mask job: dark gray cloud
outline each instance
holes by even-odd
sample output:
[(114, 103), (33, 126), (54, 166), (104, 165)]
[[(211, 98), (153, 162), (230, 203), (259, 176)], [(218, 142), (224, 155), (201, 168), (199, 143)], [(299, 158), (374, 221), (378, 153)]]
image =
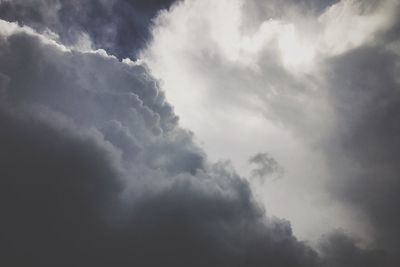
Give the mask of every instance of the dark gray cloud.
[(149, 27), (152, 19), (160, 9), (168, 8), (175, 0), (113, 0), (109, 1), (99, 0), (80, 1), (74, 0), (15, 0), (9, 1), (0, 1), (0, 18), (9, 21), (15, 21), (32, 27), (40, 31), (44, 31), (47, 28), (58, 34), (61, 40), (65, 44), (75, 44), (82, 37), (82, 33), (86, 33), (91, 39), (95, 47), (104, 49), (112, 54), (121, 58), (128, 57), (135, 57), (138, 50), (144, 46), (150, 37), (149, 32)]
[(283, 175), (283, 169), (277, 161), (268, 153), (258, 153), (249, 158), (249, 163), (255, 165), (255, 166), (251, 171), (251, 175), (252, 177), (260, 179), (262, 182), (268, 176), (275, 174), (279, 177)]
[(331, 164), (336, 166), (335, 170), (337, 177), (331, 184), (335, 195), (354, 207), (363, 211), (373, 226), (376, 241), (398, 259), (400, 244), (398, 239), (399, 233), (400, 217), (397, 211), (400, 198), (399, 160), (400, 136), (400, 126), (398, 116), (400, 104), (399, 64), (400, 58), (398, 54), (385, 48), (386, 41), (384, 45), (373, 45), (360, 47), (333, 59), (331, 63), (330, 76), (332, 87), (330, 91), (335, 108), (339, 118), (333, 146), (329, 146), (332, 159)]
[(319, 244), (319, 248), (324, 259), (325, 266), (330, 267), (357, 267), (380, 266), (389, 266), (388, 258), (385, 251), (379, 249), (375, 249), (371, 248), (361, 249), (358, 245), (358, 241), (339, 231), (338, 232), (332, 233), (325, 237), (325, 239)]
[(0, 136), (2, 149), (0, 153), (1, 166), (0, 175), (0, 206), (2, 213), (0, 246), (2, 251), (1, 264), (13, 266), (49, 266), (54, 265), (67, 266), (74, 265), (83, 266), (90, 263), (100, 263), (110, 232), (106, 215), (112, 211), (118, 195), (122, 189), (119, 170), (113, 164), (113, 149), (94, 133), (80, 134), (70, 129), (66, 130), (61, 127), (54, 127), (29, 115), (21, 116), (7, 112), (2, 109), (0, 119), (2, 129)]
[(315, 251), (294, 237), (288, 222), (265, 216), (263, 209), (254, 202), (248, 183), (223, 165), (207, 163), (203, 152), (193, 143), (192, 135), (178, 126), (177, 119), (154, 80), (148, 74), (144, 67), (130, 63), (122, 63), (113, 57), (94, 52), (86, 53), (66, 50), (26, 30), (11, 30), (13, 25), (3, 22), (0, 27), (8, 27), (11, 32), (0, 37), (1, 108), (0, 157), (2, 167), (0, 171), (0, 193), (2, 217), (0, 224), (2, 257), (0, 261), (7, 266), (188, 266), (318, 266), (321, 261)]

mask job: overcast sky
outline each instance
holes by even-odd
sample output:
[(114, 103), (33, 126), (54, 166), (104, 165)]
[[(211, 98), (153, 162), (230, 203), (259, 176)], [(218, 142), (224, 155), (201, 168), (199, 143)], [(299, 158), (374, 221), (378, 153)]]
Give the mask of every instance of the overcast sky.
[(398, 210), (400, 195), (400, 3), (396, 0), (300, 0), (147, 0), (0, 0), (0, 232), (1, 266), (166, 266), (255, 267), (259, 266), (310, 267), (394, 267), (400, 265), (400, 214)]

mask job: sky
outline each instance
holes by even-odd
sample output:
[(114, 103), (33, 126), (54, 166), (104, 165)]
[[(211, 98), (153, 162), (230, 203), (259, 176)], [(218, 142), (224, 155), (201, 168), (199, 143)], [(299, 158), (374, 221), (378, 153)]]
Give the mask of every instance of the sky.
[(146, 0), (0, 0), (0, 211), (0, 264), (6, 266), (123, 266), (296, 267), (393, 267), (400, 265), (400, 216), (398, 210), (400, 199), (400, 123), (397, 117), (400, 111), (400, 2), (396, 0)]

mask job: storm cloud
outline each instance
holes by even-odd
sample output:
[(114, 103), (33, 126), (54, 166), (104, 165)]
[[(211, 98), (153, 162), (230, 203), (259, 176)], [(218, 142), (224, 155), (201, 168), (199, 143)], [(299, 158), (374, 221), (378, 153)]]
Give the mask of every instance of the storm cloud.
[[(394, 1), (259, 1), (255, 0), (213, 1), (83, 1), (0, 1), (0, 51), (0, 208), (2, 215), (0, 234), (1, 264), (9, 266), (219, 266), (351, 267), (366, 266), (393, 267), (399, 264), (399, 217), (396, 211), (400, 191), (398, 159), (400, 129), (396, 116), (399, 104), (399, 5)], [(263, 183), (269, 193), (288, 186), (281, 197), (261, 203), (259, 193), (265, 189), (235, 170), (237, 161), (213, 162), (215, 149), (255, 166), (248, 175), (261, 178), (274, 173), (281, 173), (283, 180)], [(321, 226), (325, 234), (312, 244), (296, 236), (288, 219), (276, 217), (267, 207), (293, 206), (295, 222)], [(240, 151), (242, 138), (248, 140), (257, 151)], [(220, 137), (203, 145), (204, 130)], [(271, 135), (254, 138), (253, 130), (263, 129)], [(340, 224), (351, 220), (343, 210), (349, 211), (360, 224)], [(369, 230), (359, 237), (355, 233), (359, 225)], [(337, 229), (324, 228), (322, 220), (329, 220)], [(322, 213), (324, 201), (330, 203), (329, 210)], [(266, 130), (257, 125), (266, 122)], [(271, 151), (273, 157), (260, 151)]]
[(400, 245), (397, 238), (399, 232), (398, 227), (400, 219), (396, 211), (400, 193), (398, 157), (400, 142), (399, 138), (400, 130), (397, 116), (399, 105), (399, 91), (400, 85), (398, 80), (400, 59), (399, 54), (386, 48), (381, 44), (369, 46), (364, 46), (333, 59), (330, 77), (333, 87), (331, 91), (333, 102), (340, 117), (338, 124), (339, 143), (335, 143), (337, 146), (331, 150), (331, 164), (337, 164), (344, 167), (335, 170), (338, 176), (337, 180), (330, 182), (334, 193), (365, 213), (373, 227), (376, 240), (387, 248), (398, 259)]
[(155, 266), (262, 266), (267, 265), (290, 266), (316, 266), (320, 261), (316, 252), (293, 236), (288, 222), (271, 217), (267, 218), (262, 208), (254, 201), (248, 184), (224, 164), (208, 164), (204, 153), (192, 140), (192, 134), (178, 127), (176, 116), (159, 89), (156, 81), (149, 76), (145, 68), (131, 61), (121, 62), (101, 51), (83, 52), (68, 49), (29, 29), (1, 21), (1, 126), (1, 206), (2, 212), (1, 231), (2, 263), (11, 266), (109, 266), (113, 265), (126, 266), (134, 265)]

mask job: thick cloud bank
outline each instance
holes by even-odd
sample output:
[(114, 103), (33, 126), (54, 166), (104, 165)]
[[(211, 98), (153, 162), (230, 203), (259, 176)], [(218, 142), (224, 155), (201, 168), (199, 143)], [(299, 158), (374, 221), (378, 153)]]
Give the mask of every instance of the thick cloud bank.
[(121, 62), (101, 51), (81, 52), (67, 49), (26, 28), (21, 28), (13, 24), (1, 21), (0, 58), (1, 88), (0, 175), (1, 237), (2, 265), (13, 266), (263, 266), (317, 266), (321, 261), (314, 251), (293, 236), (288, 222), (265, 217), (263, 210), (254, 203), (248, 184), (223, 164), (210, 165), (206, 160), (204, 154), (193, 142), (191, 134), (179, 127), (171, 106), (167, 104), (156, 82), (147, 73), (145, 68), (130, 61)]
[[(130, 54), (131, 40), (137, 50), (142, 44), (133, 40), (129, 26), (134, 25), (147, 32), (146, 26), (158, 8), (168, 6), (172, 1), (107, 1), (7, 1), (0, 1), (0, 16), (29, 27), (0, 20), (0, 209), (2, 213), (0, 224), (0, 264), (6, 266), (165, 266), (255, 267), (259, 266), (310, 267), (393, 267), (399, 265), (398, 218), (396, 211), (399, 190), (397, 158), (399, 129), (395, 115), (398, 109), (399, 63), (397, 5), (395, 1), (341, 1), (203, 1), (187, 0), (160, 14), (153, 30), (154, 40), (142, 56), (145, 62), (117, 59)], [(306, 145), (315, 145), (324, 157), (329, 170), (328, 193), (336, 200), (363, 214), (371, 228), (371, 246), (339, 230), (321, 237), (321, 243), (313, 248), (295, 238), (289, 221), (276, 218), (255, 201), (250, 185), (227, 163), (211, 163), (190, 132), (180, 127), (177, 116), (150, 71), (163, 79), (165, 88), (177, 87), (198, 96), (200, 87), (209, 93), (213, 111), (235, 105), (241, 110), (262, 112), (266, 119), (284, 126)], [(281, 171), (280, 165), (267, 153), (259, 153), (249, 160), (256, 166), (252, 175), (258, 178)], [(194, 105), (196, 114), (211, 122), (214, 118), (198, 105)], [(146, 17), (138, 22), (131, 22), (141, 16), (129, 16), (135, 10)], [(316, 220), (305, 209), (299, 211), (309, 221)], [(119, 56), (115, 57), (93, 47), (105, 48)], [(198, 97), (196, 101), (207, 104), (207, 97)], [(349, 22), (355, 27), (345, 31)]]
[[(331, 88), (332, 100), (340, 117), (337, 125), (339, 141), (330, 153), (330, 164), (335, 167), (334, 171), (338, 178), (330, 183), (334, 194), (354, 207), (363, 211), (373, 227), (373, 234), (377, 242), (387, 248), (393, 256), (399, 260), (400, 244), (398, 239), (400, 220), (397, 204), (400, 200), (400, 169), (399, 164), (400, 132), (398, 115), (400, 104), (400, 86), (398, 78), (400, 73), (399, 65), (400, 61), (397, 38), (395, 45), (397, 52), (381, 45), (361, 47), (333, 59), (330, 78), (332, 86), (337, 89)], [(388, 38), (382, 35), (384, 41)]]

